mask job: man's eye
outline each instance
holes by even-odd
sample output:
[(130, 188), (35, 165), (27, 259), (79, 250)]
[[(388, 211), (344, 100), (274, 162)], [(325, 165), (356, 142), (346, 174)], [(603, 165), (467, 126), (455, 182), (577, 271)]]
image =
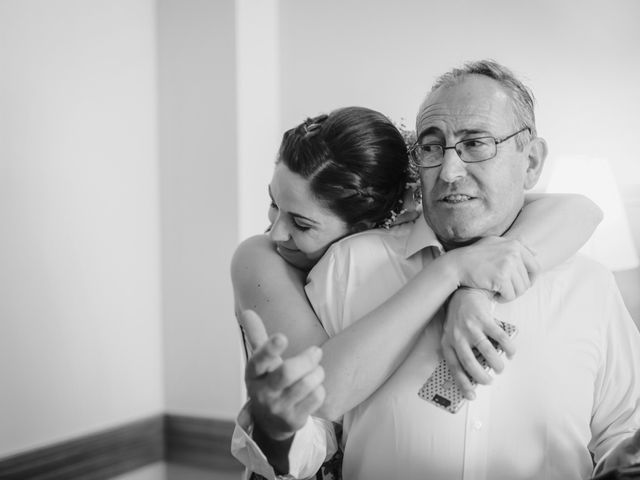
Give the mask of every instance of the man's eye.
[(463, 141), (465, 147), (470, 148), (482, 148), (488, 146), (491, 140), (487, 138), (479, 138), (475, 139), (471, 139)]
[(437, 144), (422, 144), (420, 147), (423, 152), (426, 153), (433, 153), (438, 151), (441, 149), (441, 145)]
[(277, 205), (272, 201), (269, 206), (270, 209), (278, 209)]

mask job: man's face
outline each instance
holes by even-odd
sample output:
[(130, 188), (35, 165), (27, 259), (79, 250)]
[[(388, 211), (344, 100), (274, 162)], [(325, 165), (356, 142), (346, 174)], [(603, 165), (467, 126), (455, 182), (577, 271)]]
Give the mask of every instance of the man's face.
[[(454, 149), (446, 150), (442, 166), (421, 169), (424, 214), (427, 222), (446, 247), (454, 247), (488, 235), (500, 235), (509, 228), (523, 204), (525, 188), (530, 188), (528, 146), (519, 152), (514, 138), (497, 145), (497, 153), (494, 158), (478, 163), (464, 163)], [(420, 143), (439, 143), (452, 146), (459, 141), (484, 136), (502, 138), (515, 132), (524, 126), (515, 124), (511, 98), (495, 80), (479, 75), (472, 75), (450, 87), (440, 87), (425, 100), (418, 113), (416, 130)]]

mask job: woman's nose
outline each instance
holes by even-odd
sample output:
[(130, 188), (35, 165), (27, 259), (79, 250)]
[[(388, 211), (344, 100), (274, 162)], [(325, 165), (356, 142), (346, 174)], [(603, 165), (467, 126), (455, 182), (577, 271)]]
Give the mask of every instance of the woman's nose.
[(269, 231), (269, 236), (272, 241), (277, 242), (284, 242), (290, 239), (290, 235), (289, 230), (284, 219), (283, 219), (281, 215), (278, 215), (271, 227)]

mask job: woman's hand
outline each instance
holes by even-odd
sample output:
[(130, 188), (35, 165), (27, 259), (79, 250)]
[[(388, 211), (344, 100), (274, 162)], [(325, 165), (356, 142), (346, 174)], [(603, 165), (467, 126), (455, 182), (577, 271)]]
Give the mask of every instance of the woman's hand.
[(285, 359), (281, 357), (287, 346), (287, 338), (281, 334), (276, 334), (269, 337), (259, 316), (254, 311), (245, 311), (240, 316), (240, 323), (254, 353), (248, 361), (245, 370), (245, 383), (250, 400), (249, 407), (254, 422), (261, 431), (273, 440), (282, 441), (292, 437), (296, 431), (303, 427), (310, 415), (323, 404), (325, 393), (322, 383), (324, 379), (324, 371), (319, 363), (322, 356), (322, 350), (315, 346), (310, 347), (298, 355)]
[(463, 286), (487, 290), (495, 293), (497, 301), (511, 301), (526, 291), (530, 286), (540, 267), (533, 253), (519, 241), (498, 237), (486, 237), (472, 245), (456, 249), (445, 254), (452, 256), (458, 270), (459, 284)]
[(456, 382), (460, 387), (465, 397), (469, 399), (475, 398), (474, 387), (469, 377), (482, 384), (487, 384), (491, 382), (491, 376), (480, 364), (474, 354), (474, 348), (486, 359), (488, 364), (495, 372), (500, 373), (504, 367), (504, 363), (488, 337), (498, 342), (507, 355), (512, 356), (515, 352), (513, 342), (497, 323), (493, 316), (492, 292), (476, 289), (460, 288), (453, 294), (448, 305), (445, 325), (441, 343), (444, 357)]

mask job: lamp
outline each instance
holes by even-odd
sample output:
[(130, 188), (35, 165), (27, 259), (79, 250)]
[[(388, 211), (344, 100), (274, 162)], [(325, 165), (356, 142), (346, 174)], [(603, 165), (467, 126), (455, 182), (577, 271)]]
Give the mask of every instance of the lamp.
[(612, 169), (607, 159), (575, 155), (558, 158), (555, 167), (551, 173), (547, 189), (548, 192), (580, 193), (590, 198), (603, 210), (604, 216), (603, 220), (590, 239), (580, 251), (586, 255), (600, 262), (614, 271), (636, 268), (640, 264), (634, 244), (629, 224), (623, 204), (621, 196), (616, 184)]

